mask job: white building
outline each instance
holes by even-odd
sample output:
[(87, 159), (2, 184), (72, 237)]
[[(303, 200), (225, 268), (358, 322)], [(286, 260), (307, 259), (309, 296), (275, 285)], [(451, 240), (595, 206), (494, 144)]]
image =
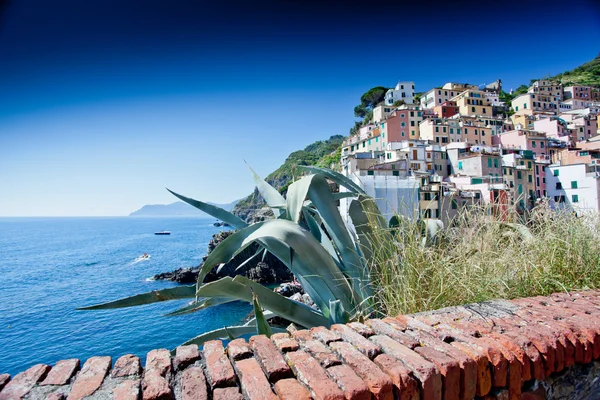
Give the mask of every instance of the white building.
[(600, 169), (598, 165), (579, 164), (563, 165), (550, 165), (545, 171), (547, 196), (551, 199), (551, 204), (557, 208), (566, 208), (571, 209), (578, 213), (590, 212), (591, 211), (597, 213), (600, 209)]
[(413, 104), (413, 101), (415, 93), (415, 87), (414, 82), (410, 81), (403, 82), (398, 82), (395, 88), (387, 91), (385, 95), (385, 105), (393, 105), (397, 101), (403, 101), (407, 104)]

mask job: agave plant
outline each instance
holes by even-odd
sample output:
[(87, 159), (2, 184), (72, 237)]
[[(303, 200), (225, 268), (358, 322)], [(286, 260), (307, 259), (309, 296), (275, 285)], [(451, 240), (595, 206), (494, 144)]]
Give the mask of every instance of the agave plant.
[[(255, 318), (245, 325), (220, 329), (203, 334), (185, 342), (200, 344), (207, 340), (218, 338), (225, 339), (252, 333), (269, 334), (277, 329), (270, 327), (267, 320), (273, 316), (279, 316), (299, 327), (327, 326), (361, 319), (373, 313), (373, 290), (369, 270), (376, 236), (381, 241), (381, 235), (373, 235), (373, 228), (388, 226), (375, 204), (359, 186), (341, 174), (322, 168), (302, 166), (307, 175), (290, 185), (285, 199), (277, 190), (262, 179), (250, 168), (258, 190), (277, 218), (249, 225), (236, 216), (218, 207), (167, 190), (180, 199), (237, 229), (211, 252), (201, 267), (196, 285), (178, 287), (154, 291), (102, 304), (81, 308), (87, 310), (119, 308), (177, 299), (193, 299), (187, 306), (167, 315), (180, 315), (195, 312), (211, 306), (241, 300), (253, 304)], [(287, 266), (319, 309), (316, 309), (282, 296), (265, 287), (242, 276), (226, 277), (210, 283), (204, 283), (204, 279), (211, 270), (229, 261), (252, 243), (258, 243), (261, 248), (273, 254)], [(349, 213), (354, 226), (347, 226), (335, 205), (340, 198), (352, 198)], [(328, 179), (345, 188), (347, 192), (331, 193)]]

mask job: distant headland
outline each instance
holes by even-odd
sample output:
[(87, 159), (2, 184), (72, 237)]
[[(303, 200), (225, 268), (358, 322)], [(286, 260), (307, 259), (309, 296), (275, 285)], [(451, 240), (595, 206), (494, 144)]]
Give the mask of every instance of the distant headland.
[[(201, 211), (186, 203), (179, 201), (169, 204), (161, 204), (145, 205), (140, 209), (129, 214), (132, 217), (154, 217), (152, 216), (160, 217), (175, 216), (182, 217), (180, 216), (201, 217), (209, 217), (209, 215)], [(239, 200), (226, 204), (208, 203), (220, 207), (228, 211), (232, 210)]]

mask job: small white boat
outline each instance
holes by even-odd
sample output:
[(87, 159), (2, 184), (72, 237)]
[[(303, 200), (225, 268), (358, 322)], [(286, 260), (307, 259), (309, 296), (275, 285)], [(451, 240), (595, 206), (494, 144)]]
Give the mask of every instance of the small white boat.
[(135, 262), (138, 262), (147, 260), (151, 258), (151, 256), (149, 254), (145, 253), (144, 254), (138, 257)]
[(160, 232), (155, 232), (155, 235), (169, 235), (172, 233), (169, 231), (158, 231)]

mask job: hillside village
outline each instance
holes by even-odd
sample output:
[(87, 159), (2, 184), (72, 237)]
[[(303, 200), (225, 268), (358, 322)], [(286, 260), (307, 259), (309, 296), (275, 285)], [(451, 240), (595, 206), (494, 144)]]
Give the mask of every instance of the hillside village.
[[(482, 86), (450, 82), (417, 95), (415, 81), (402, 81), (386, 92), (383, 101), (372, 108), (372, 116), (354, 130), (354, 134), (344, 140), (341, 153), (341, 168), (343, 173), (362, 186), (369, 195), (376, 198), (380, 209), (389, 218), (396, 212), (411, 218), (439, 218), (446, 224), (464, 207), (483, 204), (500, 213), (512, 205), (523, 214), (545, 200), (555, 209), (568, 208), (577, 213), (600, 211), (600, 132), (598, 124), (600, 105), (600, 90), (598, 86), (565, 85), (554, 79), (534, 80), (524, 93), (503, 93), (501, 80)], [(348, 203), (342, 200), (340, 205), (342, 214), (347, 215)]]

